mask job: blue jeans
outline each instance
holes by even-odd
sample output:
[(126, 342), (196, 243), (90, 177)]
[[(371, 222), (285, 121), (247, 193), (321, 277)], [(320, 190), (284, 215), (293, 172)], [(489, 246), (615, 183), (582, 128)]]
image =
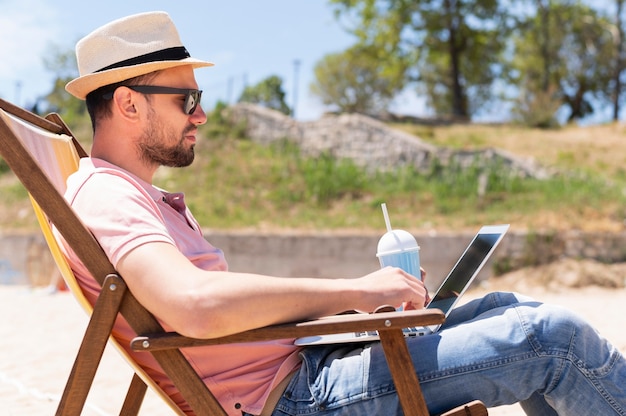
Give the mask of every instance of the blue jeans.
[[(431, 414), (436, 414), (475, 399), (481, 400), (489, 407), (519, 402), (528, 415), (626, 415), (626, 361), (621, 354), (584, 321), (565, 309), (540, 303), (518, 295), (506, 293), (494, 293), (457, 308), (437, 334), (408, 340), (409, 349)], [(306, 348), (302, 353), (303, 366), (290, 383), (274, 411), (273, 416), (300, 415), (402, 415), (395, 388), (380, 343), (362, 344), (348, 344)]]

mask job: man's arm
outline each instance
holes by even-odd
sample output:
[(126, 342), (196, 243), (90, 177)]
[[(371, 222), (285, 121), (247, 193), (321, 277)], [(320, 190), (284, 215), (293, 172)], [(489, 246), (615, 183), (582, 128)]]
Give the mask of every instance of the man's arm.
[(314, 318), (338, 313), (350, 309), (370, 311), (383, 304), (399, 305), (402, 301), (423, 305), (426, 291), (421, 281), (397, 268), (386, 268), (357, 279), (284, 278), (245, 273), (218, 271), (207, 271), (197, 268), (171, 244), (158, 242), (142, 245), (132, 250), (119, 261), (117, 268), (137, 300), (156, 316), (182, 335), (199, 338), (209, 338), (222, 336), (268, 325)]

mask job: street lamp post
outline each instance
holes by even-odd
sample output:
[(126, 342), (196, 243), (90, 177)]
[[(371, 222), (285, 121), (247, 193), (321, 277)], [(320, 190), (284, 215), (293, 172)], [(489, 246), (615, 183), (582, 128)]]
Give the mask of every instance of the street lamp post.
[(293, 93), (292, 114), (291, 113), (293, 119), (295, 119), (296, 115), (297, 95), (298, 83), (298, 73), (300, 64), (300, 60), (297, 59), (293, 61), (294, 67), (294, 78)]

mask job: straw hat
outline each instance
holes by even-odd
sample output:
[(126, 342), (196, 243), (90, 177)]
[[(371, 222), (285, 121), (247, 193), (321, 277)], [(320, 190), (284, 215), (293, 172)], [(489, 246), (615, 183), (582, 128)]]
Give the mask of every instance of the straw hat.
[(101, 27), (80, 40), (75, 47), (79, 72), (79, 77), (69, 82), (65, 88), (71, 94), (80, 99), (85, 99), (86, 95), (101, 87), (155, 71), (189, 64), (194, 68), (212, 66), (213, 63), (192, 58), (182, 44), (177, 30), (168, 14), (164, 12), (148, 12), (122, 18)]

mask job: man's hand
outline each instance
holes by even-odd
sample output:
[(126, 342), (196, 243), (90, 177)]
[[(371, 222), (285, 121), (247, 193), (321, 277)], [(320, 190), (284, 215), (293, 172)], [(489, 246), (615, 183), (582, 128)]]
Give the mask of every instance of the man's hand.
[(385, 267), (356, 280), (354, 284), (358, 286), (362, 291), (362, 300), (365, 305), (354, 305), (355, 309), (370, 312), (380, 305), (389, 304), (398, 307), (402, 305), (404, 309), (422, 309), (429, 299), (428, 292), (423, 282), (426, 274), (424, 270), (421, 270), (422, 280), (414, 276), (407, 273), (402, 269), (394, 267)]

